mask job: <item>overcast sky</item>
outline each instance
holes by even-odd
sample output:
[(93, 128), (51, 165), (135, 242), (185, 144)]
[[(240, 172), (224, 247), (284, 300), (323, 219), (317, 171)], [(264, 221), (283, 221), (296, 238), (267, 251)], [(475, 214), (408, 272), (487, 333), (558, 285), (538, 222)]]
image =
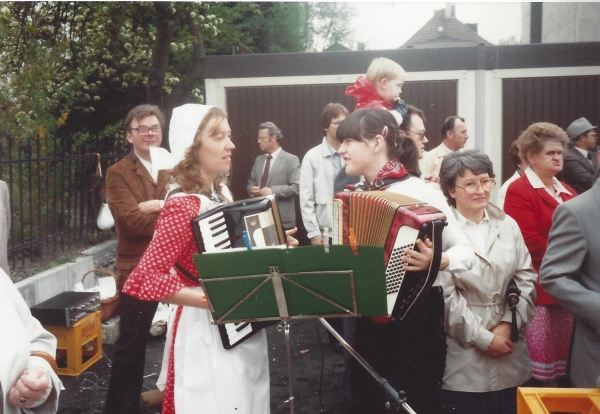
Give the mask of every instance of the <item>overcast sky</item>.
[[(382, 2), (362, 3), (349, 3), (356, 11), (352, 26), (355, 31), (355, 41), (366, 43), (366, 50), (394, 49), (400, 47), (426, 23), (433, 15), (434, 10), (445, 8), (448, 3), (426, 2), (415, 3), (409, 2)], [(514, 36), (518, 43), (521, 39), (521, 12), (522, 2), (458, 2), (454, 3), (456, 7), (455, 17), (463, 23), (478, 23), (478, 34), (493, 44), (498, 44), (498, 41)], [(350, 48), (356, 50), (356, 43)]]

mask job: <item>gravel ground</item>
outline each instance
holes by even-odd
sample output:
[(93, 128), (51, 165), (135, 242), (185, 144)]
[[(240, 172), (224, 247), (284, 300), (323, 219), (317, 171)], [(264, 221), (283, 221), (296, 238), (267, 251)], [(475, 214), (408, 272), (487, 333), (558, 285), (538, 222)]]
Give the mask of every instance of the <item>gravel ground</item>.
[[(313, 414), (317, 413), (338, 414), (342, 412), (340, 408), (342, 397), (342, 381), (344, 370), (342, 356), (332, 350), (324, 327), (316, 320), (293, 320), (290, 325), (290, 343), (291, 347), (293, 387), (296, 414)], [(85, 414), (102, 413), (106, 395), (110, 370), (110, 363), (114, 349), (113, 345), (103, 345), (104, 357), (79, 377), (61, 377), (66, 389), (61, 395), (58, 414)], [(289, 398), (289, 387), (286, 346), (283, 332), (278, 332), (275, 324), (267, 329), (269, 349), (271, 388), (271, 414), (281, 414), (290, 413)], [(159, 370), (165, 341), (163, 337), (151, 338), (147, 351), (145, 373), (146, 377), (144, 385), (149, 389), (153, 389)], [(146, 411), (150, 414), (159, 413), (159, 408)]]

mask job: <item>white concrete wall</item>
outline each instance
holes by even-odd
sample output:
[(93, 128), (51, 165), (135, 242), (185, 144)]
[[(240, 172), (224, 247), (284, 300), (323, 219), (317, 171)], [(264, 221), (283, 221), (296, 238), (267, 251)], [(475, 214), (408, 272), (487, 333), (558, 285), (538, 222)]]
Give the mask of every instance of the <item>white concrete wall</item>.
[[(600, 41), (600, 2), (544, 2), (542, 8), (542, 43), (588, 42)], [(521, 43), (525, 44), (530, 42), (530, 29), (531, 15), (530, 11), (531, 3), (527, 2), (522, 4), (522, 32)]]
[[(86, 272), (94, 269), (96, 259), (116, 250), (116, 240), (110, 240), (85, 251), (73, 262), (66, 263), (43, 272), (16, 283), (18, 289), (28, 305), (30, 307), (53, 297), (65, 291), (72, 291), (72, 286), (81, 281)], [(87, 288), (93, 286), (93, 279), (91, 276), (85, 280)]]

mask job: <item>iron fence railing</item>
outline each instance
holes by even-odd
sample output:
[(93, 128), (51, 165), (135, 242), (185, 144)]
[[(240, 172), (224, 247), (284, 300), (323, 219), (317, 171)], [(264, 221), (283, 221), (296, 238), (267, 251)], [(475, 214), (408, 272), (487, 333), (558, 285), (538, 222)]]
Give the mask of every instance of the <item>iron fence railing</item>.
[[(97, 158), (84, 146), (79, 146), (76, 151), (66, 148), (56, 139), (42, 140), (38, 138), (25, 140), (15, 138), (7, 133), (0, 132), (0, 179), (6, 182), (9, 188), (11, 212), (11, 225), (8, 246), (8, 255), (12, 273), (16, 271), (26, 276), (31, 272), (27, 268), (33, 264), (59, 256), (63, 252), (79, 247), (86, 247), (101, 239), (102, 234), (95, 226), (95, 215), (98, 208), (98, 183), (94, 176), (96, 172)], [(126, 154), (113, 154), (102, 157), (102, 172)]]

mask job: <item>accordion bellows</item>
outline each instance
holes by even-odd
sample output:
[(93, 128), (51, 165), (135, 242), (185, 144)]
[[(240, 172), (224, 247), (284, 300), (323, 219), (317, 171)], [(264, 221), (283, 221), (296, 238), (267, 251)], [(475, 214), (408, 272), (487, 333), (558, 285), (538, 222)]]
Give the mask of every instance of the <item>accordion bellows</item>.
[[(358, 245), (384, 246), (384, 258), (386, 266), (386, 285), (388, 296), (388, 313), (402, 319), (419, 298), (423, 296), (432, 285), (436, 278), (441, 256), (441, 235), (446, 217), (442, 212), (413, 198), (395, 193), (383, 191), (348, 191), (335, 194), (333, 213), (333, 244), (349, 244), (350, 228), (354, 229)], [(417, 272), (406, 272), (403, 268), (402, 256), (405, 248), (414, 249), (417, 238), (423, 239), (428, 238), (434, 242), (434, 257), (431, 268), (427, 271)]]

